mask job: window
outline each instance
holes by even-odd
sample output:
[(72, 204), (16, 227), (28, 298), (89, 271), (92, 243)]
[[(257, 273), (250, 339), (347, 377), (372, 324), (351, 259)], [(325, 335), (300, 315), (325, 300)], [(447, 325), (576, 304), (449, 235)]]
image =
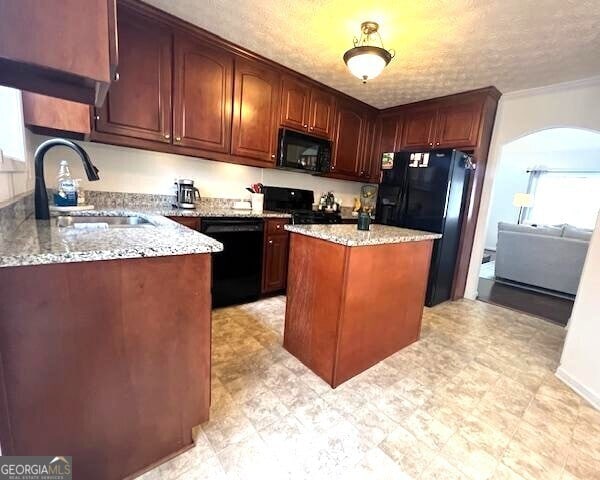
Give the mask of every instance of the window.
[(21, 93), (20, 90), (7, 87), (0, 86), (0, 168), (5, 161), (10, 160), (24, 162), (26, 157), (25, 148), (25, 140)]
[(534, 205), (528, 212), (527, 221), (531, 223), (555, 225), (566, 223), (582, 228), (593, 229), (600, 209), (600, 173), (589, 172), (581, 173), (575, 172), (541, 171), (532, 171), (532, 192), (534, 196)]

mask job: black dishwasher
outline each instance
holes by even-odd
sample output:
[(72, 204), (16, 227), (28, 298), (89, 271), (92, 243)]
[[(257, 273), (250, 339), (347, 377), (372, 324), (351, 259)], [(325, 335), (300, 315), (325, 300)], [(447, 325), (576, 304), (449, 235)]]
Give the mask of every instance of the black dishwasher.
[(201, 222), (201, 232), (222, 243), (224, 247), (223, 251), (212, 255), (212, 300), (213, 308), (244, 303), (257, 300), (260, 296), (261, 288), (263, 237), (263, 219), (249, 218), (220, 218), (203, 218)]

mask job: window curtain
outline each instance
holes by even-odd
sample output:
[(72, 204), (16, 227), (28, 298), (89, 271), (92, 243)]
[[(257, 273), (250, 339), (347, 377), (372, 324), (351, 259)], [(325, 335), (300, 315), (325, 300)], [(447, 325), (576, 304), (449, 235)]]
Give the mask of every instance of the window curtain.
[(588, 172), (537, 170), (530, 171), (529, 192), (534, 195), (534, 206), (526, 210), (525, 217), (528, 223), (555, 225), (567, 223), (580, 228), (593, 229), (600, 209), (600, 172)]

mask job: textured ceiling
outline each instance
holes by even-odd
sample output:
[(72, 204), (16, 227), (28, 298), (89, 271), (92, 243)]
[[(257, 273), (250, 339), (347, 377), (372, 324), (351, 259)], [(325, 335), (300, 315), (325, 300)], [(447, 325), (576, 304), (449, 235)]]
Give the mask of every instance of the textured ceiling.
[[(222, 37), (377, 107), (382, 108), (494, 84), (502, 93), (600, 74), (600, 0), (366, 0), (145, 0), (150, 4), (215, 33)], [(378, 21), (386, 48), (396, 49), (397, 55), (381, 75), (364, 85), (349, 73), (342, 60), (343, 52), (352, 46), (352, 38), (359, 33), (360, 23), (366, 20)]]

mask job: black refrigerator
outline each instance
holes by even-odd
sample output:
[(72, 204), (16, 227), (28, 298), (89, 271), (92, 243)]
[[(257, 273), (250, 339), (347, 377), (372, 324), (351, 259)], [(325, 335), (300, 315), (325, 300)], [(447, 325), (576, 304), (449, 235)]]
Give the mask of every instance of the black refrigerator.
[(434, 243), (425, 304), (430, 307), (450, 299), (459, 243), (462, 219), (468, 189), (471, 160), (467, 154), (456, 150), (439, 150), (427, 152), (398, 152), (384, 160), (382, 168), (382, 181), (379, 188), (376, 210), (376, 223), (440, 233), (443, 237)]

